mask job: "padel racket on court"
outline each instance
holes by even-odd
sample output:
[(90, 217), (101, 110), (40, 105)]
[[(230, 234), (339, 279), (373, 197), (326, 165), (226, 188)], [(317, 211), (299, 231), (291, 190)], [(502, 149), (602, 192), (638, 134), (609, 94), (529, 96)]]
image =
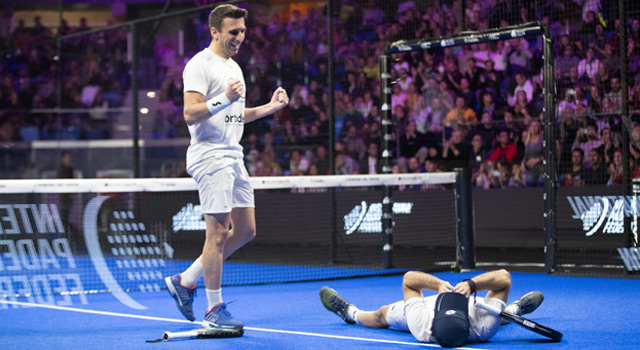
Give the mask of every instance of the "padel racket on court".
[(243, 334), (243, 330), (223, 330), (212, 328), (199, 328), (188, 331), (178, 332), (165, 332), (162, 338), (160, 339), (148, 341), (146, 342), (155, 342), (175, 340), (193, 339), (204, 338), (228, 338), (241, 337)]
[(523, 317), (510, 313), (501, 310), (495, 307), (476, 300), (475, 306), (479, 308), (483, 309), (495, 315), (497, 315), (509, 321), (511, 321), (529, 330), (544, 336), (553, 340), (557, 342), (561, 341), (563, 334), (557, 331), (533, 321)]

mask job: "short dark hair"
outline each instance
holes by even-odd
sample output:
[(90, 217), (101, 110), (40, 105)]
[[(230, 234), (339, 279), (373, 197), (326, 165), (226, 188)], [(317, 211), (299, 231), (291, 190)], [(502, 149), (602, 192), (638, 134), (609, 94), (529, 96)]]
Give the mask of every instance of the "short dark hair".
[(246, 19), (248, 15), (248, 10), (240, 8), (234, 5), (228, 4), (224, 4), (216, 7), (212, 10), (209, 16), (209, 27), (214, 27), (220, 31), (222, 23), (225, 18), (233, 18), (235, 19), (244, 18)]

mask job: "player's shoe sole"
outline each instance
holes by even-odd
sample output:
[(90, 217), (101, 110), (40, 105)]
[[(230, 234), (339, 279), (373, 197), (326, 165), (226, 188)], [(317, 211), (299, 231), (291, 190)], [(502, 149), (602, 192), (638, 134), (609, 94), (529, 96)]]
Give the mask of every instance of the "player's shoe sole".
[(322, 287), (319, 292), (320, 299), (324, 307), (328, 310), (334, 313), (340, 317), (344, 321), (348, 324), (356, 324), (348, 315), (347, 310), (351, 304), (345, 301), (336, 291), (331, 288), (327, 287)]

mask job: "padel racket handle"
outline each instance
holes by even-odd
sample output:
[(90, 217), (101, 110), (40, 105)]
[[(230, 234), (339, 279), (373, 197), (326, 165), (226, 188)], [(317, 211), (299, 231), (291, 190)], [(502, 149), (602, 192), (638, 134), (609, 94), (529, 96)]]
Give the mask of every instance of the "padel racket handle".
[(478, 309), (479, 308), (483, 309), (497, 316), (500, 316), (502, 310), (498, 308), (487, 304), (480, 301), (476, 301), (475, 305)]
[(182, 332), (165, 332), (163, 336), (163, 341), (167, 341), (175, 339), (179, 339), (196, 338), (199, 334), (195, 331), (186, 331)]

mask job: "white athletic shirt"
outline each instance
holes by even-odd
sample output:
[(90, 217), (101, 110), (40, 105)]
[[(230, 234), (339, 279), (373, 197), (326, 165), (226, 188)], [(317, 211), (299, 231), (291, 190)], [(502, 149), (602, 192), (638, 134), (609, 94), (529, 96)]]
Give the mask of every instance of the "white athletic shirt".
[[(431, 331), (435, 310), (437, 295), (433, 295), (424, 298), (416, 297), (409, 299), (404, 305), (404, 312), (409, 330), (418, 341), (429, 343), (437, 342)], [(490, 315), (487, 311), (475, 307), (474, 297), (470, 297), (468, 304), (470, 328), (469, 333), (468, 342), (488, 341), (497, 331), (500, 325), (500, 316)], [(502, 310), (506, 307), (504, 301), (494, 298), (481, 298), (480, 296), (479, 300)]]
[[(190, 145), (187, 151), (187, 170), (190, 174), (194, 166), (203, 161), (215, 157), (226, 157), (242, 159), (244, 150), (240, 144), (244, 129), (245, 94), (237, 100), (205, 121), (188, 126), (191, 137)], [(185, 67), (183, 74), (184, 92), (192, 91), (200, 93), (204, 96), (204, 102), (226, 92), (230, 79), (239, 79), (246, 87), (242, 71), (238, 64), (231, 58), (225, 59), (215, 54), (210, 49), (206, 48), (191, 58)]]

